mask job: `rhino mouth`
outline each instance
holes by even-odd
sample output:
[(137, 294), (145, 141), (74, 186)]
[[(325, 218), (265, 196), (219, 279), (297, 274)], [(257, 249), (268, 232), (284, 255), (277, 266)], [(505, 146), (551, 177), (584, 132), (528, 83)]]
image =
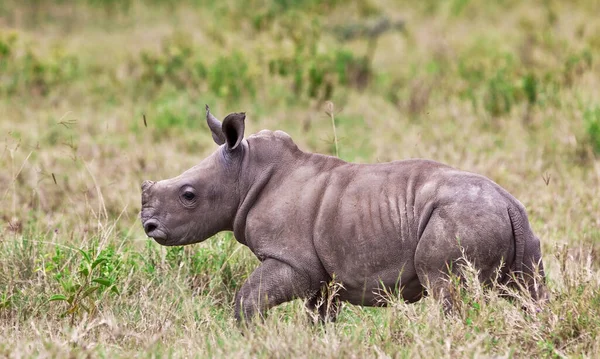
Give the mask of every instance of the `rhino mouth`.
[(143, 225), (145, 232), (148, 237), (153, 238), (157, 242), (162, 245), (167, 244), (168, 240), (167, 233), (162, 229), (160, 222), (152, 218), (144, 221)]
[(166, 235), (163, 231), (159, 230), (155, 230), (150, 234), (148, 234), (148, 237), (152, 238), (157, 242), (162, 245), (166, 245), (168, 241), (168, 239)]

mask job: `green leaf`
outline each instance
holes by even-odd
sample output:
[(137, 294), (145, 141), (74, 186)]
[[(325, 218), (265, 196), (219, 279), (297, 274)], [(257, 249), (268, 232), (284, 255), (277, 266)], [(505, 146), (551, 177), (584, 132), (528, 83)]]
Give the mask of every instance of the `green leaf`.
[(56, 295), (52, 295), (49, 299), (48, 302), (55, 301), (68, 301), (67, 297), (65, 295), (59, 294), (54, 294)]
[(112, 292), (118, 295), (120, 295), (120, 291), (118, 289), (114, 284), (110, 289)]
[(81, 249), (78, 249), (78, 250), (82, 255), (87, 262), (92, 262), (90, 257), (88, 253)]
[(88, 297), (88, 296), (96, 291), (102, 287), (98, 285), (97, 286), (93, 286), (89, 288), (86, 289), (83, 293), (81, 297), (81, 299)]
[(103, 278), (96, 278), (91, 281), (100, 284), (107, 287), (113, 284), (113, 281), (109, 280), (111, 279)]
[(105, 258), (99, 258), (97, 259), (96, 259), (93, 263), (91, 267), (93, 269), (98, 265), (107, 261), (107, 259)]

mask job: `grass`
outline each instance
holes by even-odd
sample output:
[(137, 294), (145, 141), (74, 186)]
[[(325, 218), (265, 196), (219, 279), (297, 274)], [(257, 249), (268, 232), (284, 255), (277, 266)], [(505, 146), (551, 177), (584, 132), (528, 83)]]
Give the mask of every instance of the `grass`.
[[(599, 159), (600, 27), (594, 16), (600, 10), (596, 1), (422, 1), (354, 0), (349, 2), (285, 1), (161, 1), (155, 0), (54, 2), (6, 0), (0, 4), (0, 266), (0, 356), (15, 357), (600, 357), (600, 163)], [(456, 314), (444, 318), (439, 304), (428, 298), (410, 306), (390, 296), (390, 308), (378, 309), (344, 305), (336, 324), (311, 325), (300, 300), (277, 307), (250, 331), (240, 330), (233, 321), (233, 296), (258, 261), (227, 232), (198, 245), (167, 249), (147, 239), (139, 222), (141, 181), (174, 177), (215, 150), (203, 116), (205, 102), (222, 119), (228, 112), (247, 111), (247, 133), (265, 128), (286, 130), (303, 150), (338, 155), (348, 161), (377, 162), (409, 158), (427, 158), (486, 175), (510, 191), (526, 205), (535, 233), (541, 238), (551, 300), (536, 316), (519, 308), (530, 303), (522, 296), (510, 302), (472, 282), (457, 293), (461, 304)], [(375, 28), (382, 18), (404, 24), (380, 33)], [(361, 35), (339, 37), (361, 28)]]

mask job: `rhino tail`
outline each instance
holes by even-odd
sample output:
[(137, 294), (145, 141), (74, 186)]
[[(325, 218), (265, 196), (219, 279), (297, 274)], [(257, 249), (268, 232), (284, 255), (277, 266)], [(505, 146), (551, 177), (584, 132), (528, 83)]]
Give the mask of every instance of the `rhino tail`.
[(515, 256), (512, 269), (518, 276), (522, 276), (523, 272), (523, 267), (525, 247), (528, 238), (532, 233), (527, 219), (523, 215), (521, 211), (513, 206), (508, 207), (508, 213), (512, 226), (515, 243)]

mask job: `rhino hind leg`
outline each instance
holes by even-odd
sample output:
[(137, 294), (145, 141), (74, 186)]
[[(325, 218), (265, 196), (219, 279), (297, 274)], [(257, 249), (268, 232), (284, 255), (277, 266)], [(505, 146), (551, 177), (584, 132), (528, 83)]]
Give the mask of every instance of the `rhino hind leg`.
[(479, 272), (479, 280), (487, 285), (496, 279), (499, 272), (504, 275), (508, 272), (508, 268), (504, 260), (514, 253), (514, 246), (512, 238), (512, 229), (507, 217), (503, 217), (492, 212), (482, 212), (476, 208), (472, 208), (464, 204), (460, 208), (438, 209), (434, 210), (416, 248), (414, 261), (417, 274), (420, 282), (435, 299), (441, 302), (446, 313), (451, 312), (454, 306), (454, 301), (457, 296), (455, 292), (456, 286), (452, 278), (462, 280), (460, 266), (466, 258)]
[(531, 237), (526, 241), (525, 245), (523, 262), (521, 272), (513, 273), (513, 275), (507, 277), (506, 283), (509, 287), (528, 292), (531, 297), (535, 302), (542, 303), (549, 299), (549, 295), (546, 286), (546, 279), (543, 262), (541, 256), (540, 240), (531, 233)]
[(525, 261), (523, 269), (527, 288), (531, 296), (535, 301), (542, 302), (546, 301), (548, 298), (548, 294), (545, 281), (545, 273), (541, 255), (540, 241), (537, 237), (533, 236), (534, 239), (525, 244)]
[(309, 312), (309, 320), (314, 323), (316, 318), (320, 323), (331, 322), (335, 322), (340, 308), (340, 300), (334, 288), (329, 285), (323, 285), (322, 290), (317, 291), (312, 295), (308, 297), (305, 304), (306, 308)]

